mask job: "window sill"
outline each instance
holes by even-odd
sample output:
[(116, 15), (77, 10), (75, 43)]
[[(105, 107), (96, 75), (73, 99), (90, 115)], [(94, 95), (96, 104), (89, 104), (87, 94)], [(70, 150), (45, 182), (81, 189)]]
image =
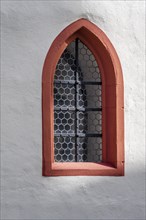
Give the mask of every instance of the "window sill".
[(82, 176), (80, 175), (89, 176), (122, 176), (124, 175), (123, 168), (123, 164), (120, 165), (116, 168), (107, 163), (102, 163), (84, 162), (61, 162), (63, 163), (58, 162), (54, 162), (53, 164), (52, 162), (52, 169), (51, 169), (47, 172), (45, 176)]

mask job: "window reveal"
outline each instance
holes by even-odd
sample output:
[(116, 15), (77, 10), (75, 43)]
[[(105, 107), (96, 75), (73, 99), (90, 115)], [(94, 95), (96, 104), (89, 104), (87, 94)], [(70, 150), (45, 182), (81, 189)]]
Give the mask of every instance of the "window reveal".
[(101, 87), (102, 84), (101, 79), (99, 68), (94, 56), (91, 52), (79, 39), (76, 39), (70, 43), (61, 56), (56, 67), (54, 79), (54, 156), (56, 162), (102, 162), (102, 110)]

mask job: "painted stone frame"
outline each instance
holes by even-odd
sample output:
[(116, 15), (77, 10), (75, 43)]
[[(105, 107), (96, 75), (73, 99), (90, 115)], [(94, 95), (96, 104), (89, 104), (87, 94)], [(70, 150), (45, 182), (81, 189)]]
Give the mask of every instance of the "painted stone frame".
[[(42, 158), (43, 156), (42, 172), (43, 176), (62, 176), (89, 175), (93, 176), (97, 175), (112, 176), (124, 176), (124, 99), (123, 76), (120, 62), (117, 54), (113, 46), (108, 38), (103, 31), (86, 19), (79, 19), (65, 28), (55, 39), (50, 48), (46, 57), (43, 69), (42, 82), (42, 139), (43, 147)], [(102, 139), (102, 163), (84, 162), (54, 162), (54, 110), (53, 112), (54, 102), (53, 90), (54, 82), (54, 76), (57, 63), (62, 53), (69, 43), (76, 38), (79, 38), (92, 52), (96, 59), (100, 69), (102, 82), (102, 132), (103, 130)]]

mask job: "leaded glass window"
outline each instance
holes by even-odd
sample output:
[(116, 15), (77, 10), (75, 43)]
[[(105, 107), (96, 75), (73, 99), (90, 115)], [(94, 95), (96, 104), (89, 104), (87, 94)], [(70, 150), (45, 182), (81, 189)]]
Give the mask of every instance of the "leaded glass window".
[(81, 40), (76, 39), (69, 44), (62, 54), (57, 64), (54, 79), (54, 148), (55, 162), (102, 162), (102, 96), (101, 84), (102, 86), (100, 71), (97, 63), (93, 54)]

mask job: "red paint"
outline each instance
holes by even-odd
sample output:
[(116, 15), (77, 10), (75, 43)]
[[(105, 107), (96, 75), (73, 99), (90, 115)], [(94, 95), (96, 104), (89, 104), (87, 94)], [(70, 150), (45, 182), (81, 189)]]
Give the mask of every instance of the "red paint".
[[(114, 48), (108, 38), (97, 26), (85, 19), (80, 19), (70, 25), (61, 32), (56, 38), (52, 44), (46, 57), (43, 69), (42, 84), (42, 110), (43, 152), (43, 176), (57, 176), (61, 175), (65, 176), (70, 175), (105, 175), (109, 176), (114, 175), (124, 175), (124, 94), (122, 70), (118, 56)], [(74, 163), (70, 162), (56, 163), (54, 161), (54, 118), (53, 103), (54, 99), (53, 94), (53, 83), (56, 66), (59, 59), (64, 50), (70, 42), (74, 40), (76, 37), (80, 38), (83, 43), (92, 51), (99, 66), (101, 74), (102, 82), (102, 125), (103, 135), (102, 139), (103, 151), (103, 163), (81, 162)]]

